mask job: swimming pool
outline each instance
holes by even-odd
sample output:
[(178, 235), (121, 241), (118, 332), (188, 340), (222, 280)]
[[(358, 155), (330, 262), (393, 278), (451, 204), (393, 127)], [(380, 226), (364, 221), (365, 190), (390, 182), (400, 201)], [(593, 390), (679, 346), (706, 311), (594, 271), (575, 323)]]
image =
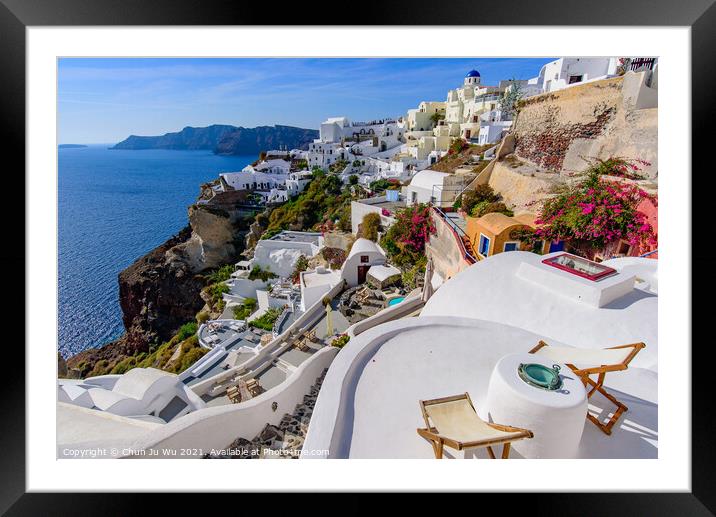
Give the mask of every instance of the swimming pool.
[(397, 304), (403, 301), (404, 299), (404, 297), (396, 297), (398, 298), (394, 298), (388, 301), (388, 306), (392, 306)]

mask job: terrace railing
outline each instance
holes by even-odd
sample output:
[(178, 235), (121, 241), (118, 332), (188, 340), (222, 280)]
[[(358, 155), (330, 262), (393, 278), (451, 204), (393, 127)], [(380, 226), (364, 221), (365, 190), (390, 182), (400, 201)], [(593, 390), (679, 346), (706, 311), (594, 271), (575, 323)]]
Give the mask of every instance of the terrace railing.
[(635, 58), (630, 61), (629, 66), (629, 70), (632, 71), (652, 70), (656, 62), (656, 58)]
[(436, 206), (432, 206), (432, 209), (440, 219), (444, 221), (451, 230), (457, 242), (457, 244), (465, 261), (471, 264), (477, 262), (471, 242), (467, 234), (442, 210)]

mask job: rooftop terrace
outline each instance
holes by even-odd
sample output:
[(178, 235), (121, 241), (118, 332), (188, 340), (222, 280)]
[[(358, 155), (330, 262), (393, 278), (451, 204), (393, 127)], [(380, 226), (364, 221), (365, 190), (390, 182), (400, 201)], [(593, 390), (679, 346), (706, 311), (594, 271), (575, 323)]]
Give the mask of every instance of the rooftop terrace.
[[(313, 450), (329, 450), (330, 458), (433, 458), (433, 449), (415, 430), (424, 426), (418, 401), (468, 392), (481, 419), (488, 421), (504, 407), (491, 407), (490, 383), (497, 362), (509, 354), (529, 352), (541, 339), (554, 346), (598, 349), (641, 341), (647, 345), (630, 364), (628, 369), (607, 375), (605, 387), (630, 409), (618, 420), (609, 437), (585, 418), (575, 455), (579, 458), (658, 458), (658, 435), (657, 302), (655, 261), (628, 261), (616, 277), (637, 277), (634, 289), (602, 307), (559, 292), (560, 285), (541, 284), (518, 274), (521, 264), (540, 263), (544, 257), (520, 251), (494, 256), (468, 268), (441, 286), (427, 303), (420, 316), (382, 324), (353, 338), (331, 364), (316, 405), (304, 447)], [(604, 422), (614, 410), (614, 405), (598, 393), (588, 400), (590, 413)], [(485, 449), (462, 452), (446, 449), (447, 457), (485, 457)], [(514, 443), (512, 457), (535, 457), (529, 449)], [(498, 424), (519, 425), (520, 414), (500, 418)], [(608, 264), (620, 271), (622, 265), (617, 258)], [(559, 416), (548, 411), (543, 414), (546, 421)], [(574, 374), (562, 364), (562, 374), (567, 377)], [(551, 268), (556, 276), (568, 273)]]

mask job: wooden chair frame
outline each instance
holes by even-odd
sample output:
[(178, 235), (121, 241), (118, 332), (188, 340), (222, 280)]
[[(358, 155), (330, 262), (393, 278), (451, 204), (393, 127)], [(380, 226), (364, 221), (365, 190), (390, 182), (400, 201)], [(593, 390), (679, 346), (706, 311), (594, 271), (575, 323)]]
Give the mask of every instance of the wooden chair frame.
[(438, 429), (431, 425), (430, 418), (426, 410), (426, 406), (466, 399), (476, 414), (474, 405), (468, 393), (435, 399), (418, 401), (427, 428), (418, 428), (417, 433), (422, 437), (431, 442), (436, 459), (442, 459), (445, 446), (461, 451), (468, 448), (485, 447), (491, 460), (497, 458), (491, 446), (503, 444), (501, 459), (508, 459), (510, 451), (511, 442), (526, 438), (533, 438), (533, 433), (529, 430), (500, 424), (485, 422), (488, 426), (501, 431), (521, 433), (520, 435), (507, 438), (490, 439), (465, 442), (459, 441), (440, 434)]
[[(639, 352), (642, 349), (646, 347), (645, 343), (640, 342), (605, 348), (607, 350), (629, 348), (634, 348), (622, 362), (609, 365), (602, 365), (595, 367), (579, 369), (574, 364), (564, 363), (578, 376), (579, 376), (585, 387), (591, 386), (587, 394), (589, 400), (595, 392), (598, 392), (615, 405), (617, 408), (614, 414), (606, 424), (601, 422), (587, 411), (587, 418), (606, 434), (611, 435), (612, 429), (622, 414), (628, 411), (628, 407), (607, 392), (603, 385), (607, 373), (626, 370), (628, 365)], [(539, 344), (529, 351), (532, 355), (542, 348), (549, 345), (540, 339)], [(590, 376), (596, 374), (598, 379), (593, 380)]]

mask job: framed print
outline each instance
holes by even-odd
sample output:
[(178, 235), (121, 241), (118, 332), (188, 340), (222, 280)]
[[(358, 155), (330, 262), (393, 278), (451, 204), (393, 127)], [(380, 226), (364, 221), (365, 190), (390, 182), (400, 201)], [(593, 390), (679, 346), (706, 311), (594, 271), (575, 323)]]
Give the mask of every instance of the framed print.
[(692, 303), (691, 269), (711, 270), (704, 244), (693, 253), (691, 239), (706, 220), (709, 174), (700, 171), (692, 199), (692, 170), (705, 171), (716, 9), (707, 0), (683, 6), (604, 3), (570, 9), (558, 2), (514, 8), (458, 2), (450, 9), (405, 2), (387, 8), (379, 23), (360, 14), (345, 25), (320, 24), (299, 13), (290, 25), (262, 25), (272, 15), (255, 6), (239, 13), (223, 3), (162, 2), (134, 9), (118, 2), (3, 2), (0, 15), (5, 80), (0, 82), (5, 143), (25, 171), (25, 236), (15, 235), (2, 259), (11, 282), (25, 272), (25, 363), (10, 345), (6, 405), (3, 506), (10, 514), (71, 513), (75, 506), (59, 492), (208, 491), (380, 491), (531, 492), (571, 514), (623, 513), (708, 515), (716, 505), (710, 488), (714, 481), (706, 348), (692, 333), (709, 303)]

